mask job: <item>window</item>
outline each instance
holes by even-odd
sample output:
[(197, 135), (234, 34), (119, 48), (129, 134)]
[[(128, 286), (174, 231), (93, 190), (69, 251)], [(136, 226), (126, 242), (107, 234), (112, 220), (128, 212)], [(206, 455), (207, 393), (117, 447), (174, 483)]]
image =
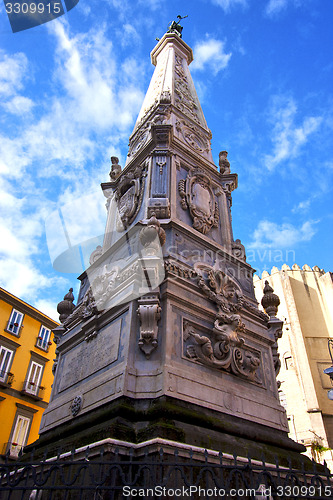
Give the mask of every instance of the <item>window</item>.
[(284, 356), (285, 368), (287, 370), (293, 369), (294, 367), (294, 362), (293, 358), (290, 353), (286, 353)]
[(42, 325), (38, 336), (36, 346), (46, 351), (48, 350), (49, 346), (50, 344), (51, 346), (50, 337), (50, 330)]
[(10, 447), (10, 455), (17, 457), (20, 451), (25, 445), (27, 441), (28, 435), (31, 419), (25, 416), (21, 415), (17, 415), (16, 423), (13, 432), (11, 441), (9, 445)]
[(27, 380), (26, 378), (24, 390), (28, 393), (34, 395), (38, 395), (43, 370), (43, 366), (41, 364), (34, 362), (36, 361), (31, 361), (30, 367), (28, 373)]
[(18, 336), (20, 332), (21, 327), (23, 318), (23, 314), (18, 311), (14, 309), (13, 309), (8, 323), (7, 326), (7, 331), (8, 331)]
[(0, 346), (0, 381), (5, 382), (7, 378), (13, 354), (13, 351), (3, 346)]

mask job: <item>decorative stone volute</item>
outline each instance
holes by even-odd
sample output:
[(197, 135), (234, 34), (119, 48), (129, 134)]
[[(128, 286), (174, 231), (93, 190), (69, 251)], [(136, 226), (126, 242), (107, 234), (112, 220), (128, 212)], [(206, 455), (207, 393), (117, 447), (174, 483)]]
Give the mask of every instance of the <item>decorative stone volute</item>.
[(261, 303), (265, 311), (269, 316), (271, 318), (276, 317), (277, 312), (280, 301), (279, 297), (275, 294), (273, 293), (274, 291), (272, 287), (270, 286), (268, 281), (266, 279), (265, 284), (265, 286), (263, 292), (264, 294)]
[(144, 296), (139, 299), (137, 313), (140, 320), (140, 337), (138, 343), (139, 347), (148, 360), (153, 351), (158, 347), (158, 322), (160, 319), (161, 308), (159, 298), (159, 292), (156, 291)]
[(62, 324), (66, 319), (73, 311), (75, 307), (74, 303), (72, 302), (74, 301), (73, 288), (70, 288), (69, 291), (64, 297), (63, 301), (59, 302), (57, 306), (57, 311), (59, 314), (59, 319)]

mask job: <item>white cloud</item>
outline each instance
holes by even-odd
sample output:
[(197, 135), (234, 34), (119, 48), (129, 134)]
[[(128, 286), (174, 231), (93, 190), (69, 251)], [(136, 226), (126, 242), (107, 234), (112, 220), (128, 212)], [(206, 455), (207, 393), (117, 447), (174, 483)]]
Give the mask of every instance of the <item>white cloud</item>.
[(28, 63), (26, 56), (22, 53), (17, 53), (12, 56), (7, 54), (2, 50), (0, 48), (0, 97), (7, 97), (17, 94), (15, 93), (23, 87), (23, 81), (27, 75), (27, 71)]
[(292, 212), (295, 213), (299, 213), (306, 212), (309, 210), (311, 203), (313, 200), (313, 198), (309, 198), (309, 199), (301, 201), (298, 204), (292, 208)]
[(23, 115), (29, 113), (32, 109), (34, 105), (34, 102), (29, 98), (19, 95), (17, 95), (10, 100), (2, 104), (5, 110), (10, 113), (16, 115)]
[[(103, 29), (70, 37), (64, 23), (58, 21), (50, 31), (55, 35), (57, 43), (56, 59), (57, 63), (57, 77), (62, 85), (67, 90), (67, 95), (71, 100), (70, 104), (71, 118), (83, 125), (96, 126), (103, 129), (114, 125), (117, 129), (129, 126), (128, 114), (130, 114), (130, 121), (132, 121), (143, 97), (142, 93), (137, 90), (138, 65), (132, 60), (132, 72), (129, 78), (122, 80), (123, 75), (117, 67), (113, 52), (112, 42), (106, 38)], [(120, 101), (118, 93), (121, 88), (122, 94)]]
[(248, 248), (276, 248), (280, 249), (283, 248), (292, 248), (300, 242), (305, 241), (310, 241), (316, 232), (314, 225), (320, 221), (308, 220), (298, 228), (291, 224), (285, 223), (278, 225), (277, 223), (266, 220), (259, 221), (259, 223), (253, 234), (253, 241), (248, 246)]
[(223, 10), (227, 12), (228, 10), (229, 12), (232, 7), (234, 7), (238, 6), (236, 5), (247, 6), (247, 0), (212, 0), (212, 3), (218, 6), (222, 7)]
[(211, 38), (198, 43), (194, 47), (194, 60), (191, 66), (191, 70), (203, 70), (207, 68), (215, 75), (221, 70), (226, 68), (231, 57), (232, 53), (225, 53), (224, 49), (225, 43), (222, 41)]
[(288, 1), (289, 0), (270, 0), (266, 7), (266, 13), (269, 15), (273, 15), (287, 7)]
[[(41, 104), (34, 107), (35, 117), (19, 136), (15, 137), (0, 136), (0, 170), (11, 177), (18, 177), (35, 163), (39, 165), (38, 176), (57, 177), (75, 180), (83, 165), (94, 159), (96, 154), (110, 144), (115, 148), (122, 139), (127, 139), (133, 122), (143, 99), (143, 94), (140, 89), (140, 65), (132, 56), (119, 63), (114, 56), (112, 43), (105, 35), (103, 27), (71, 36), (66, 22), (60, 20), (49, 23), (49, 32), (56, 40), (54, 86), (54, 91), (50, 93), (44, 110)], [(18, 104), (23, 102), (27, 110), (32, 104), (22, 95), (19, 102), (17, 95), (16, 101), (6, 104), (7, 110), (13, 112), (18, 109)], [(14, 68), (24, 67), (27, 59), (19, 54), (12, 59), (18, 62)], [(11, 80), (16, 82), (16, 87), (21, 89), (22, 83), (18, 76), (18, 69), (12, 72)], [(9, 57), (2, 57), (7, 61)]]
[(280, 163), (287, 160), (296, 158), (300, 155), (302, 147), (306, 144), (312, 134), (318, 130), (323, 120), (322, 116), (308, 116), (302, 117), (300, 125), (296, 125), (297, 112), (298, 112), (296, 103), (293, 98), (280, 97), (278, 96), (273, 99), (273, 105), (269, 113), (269, 122), (274, 124), (272, 135), (272, 141), (274, 145), (272, 154), (265, 155), (264, 161), (268, 169), (272, 170)]
[(41, 311), (52, 319), (58, 322), (59, 322), (59, 314), (57, 311), (57, 305), (60, 301), (61, 299), (60, 297), (58, 301), (52, 301), (44, 299), (40, 299), (38, 300), (34, 303), (34, 307)]
[(273, 16), (286, 9), (289, 5), (293, 4), (297, 7), (302, 5), (302, 0), (269, 0), (269, 1), (266, 7), (265, 11), (268, 16)]
[[(132, 124), (142, 102), (143, 94), (140, 89), (142, 72), (139, 62), (132, 57), (118, 61), (114, 53), (112, 43), (105, 34), (103, 27), (72, 36), (65, 21), (49, 22), (48, 31), (57, 44), (54, 55), (55, 67), (53, 75), (45, 72), (45, 79), (51, 82), (50, 87), (45, 87), (44, 92), (49, 98), (33, 103), (26, 94), (24, 87), (27, 74), (28, 61), (25, 55), (0, 53), (0, 86), (2, 94), (6, 101), (2, 106), (3, 112), (17, 115), (16, 134), (10, 133), (0, 135), (0, 209), (1, 213), (0, 270), (2, 286), (26, 300), (31, 301), (52, 291), (57, 294), (58, 288), (69, 289), (67, 277), (58, 277), (53, 273), (44, 238), (44, 215), (59, 203), (75, 200), (102, 180), (107, 181), (110, 167), (107, 157), (111, 152), (119, 155), (119, 145), (123, 140), (126, 145)], [(96, 195), (102, 207), (97, 214), (100, 224), (96, 224), (92, 211), (81, 212), (80, 227), (70, 226), (76, 237), (84, 218), (85, 234), (94, 226), (94, 232), (104, 233), (105, 212), (103, 193), (99, 191)], [(25, 123), (23, 112), (30, 112), (29, 122)]]

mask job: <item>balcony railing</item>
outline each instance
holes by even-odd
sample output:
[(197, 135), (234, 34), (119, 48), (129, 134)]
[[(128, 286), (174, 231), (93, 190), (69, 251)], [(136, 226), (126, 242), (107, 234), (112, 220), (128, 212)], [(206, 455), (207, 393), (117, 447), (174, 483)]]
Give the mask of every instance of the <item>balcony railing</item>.
[(4, 372), (0, 371), (0, 384), (9, 387), (7, 386), (11, 386), (14, 380), (14, 374), (10, 372)]
[(34, 398), (39, 399), (43, 399), (45, 391), (45, 387), (39, 385), (32, 381), (26, 380), (25, 380), (21, 391), (23, 394), (28, 395)]
[(47, 352), (52, 344), (52, 342), (48, 339), (44, 340), (40, 337), (37, 337), (36, 346), (37, 347)]
[(15, 458), (15, 459), (19, 457), (21, 450), (23, 451), (23, 449), (25, 445), (19, 444), (15, 442), (8, 442), (4, 444), (2, 448), (2, 455), (6, 455), (10, 457), (11, 458)]
[(18, 337), (20, 337), (22, 328), (23, 328), (23, 324), (19, 324), (18, 322), (14, 322), (8, 321), (8, 322), (5, 329), (8, 332)]

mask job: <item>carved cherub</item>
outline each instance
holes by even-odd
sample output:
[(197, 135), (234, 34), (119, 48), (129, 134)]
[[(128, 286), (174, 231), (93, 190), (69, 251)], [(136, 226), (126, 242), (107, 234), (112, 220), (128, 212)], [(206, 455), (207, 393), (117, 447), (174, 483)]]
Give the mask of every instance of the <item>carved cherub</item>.
[(226, 151), (221, 151), (219, 154), (219, 159), (220, 173), (223, 174), (229, 174), (230, 172), (230, 163), (227, 158), (228, 152)]
[(112, 156), (111, 159), (111, 166), (110, 177), (111, 181), (115, 181), (119, 176), (122, 168), (120, 164), (119, 166), (119, 161), (118, 157)]

